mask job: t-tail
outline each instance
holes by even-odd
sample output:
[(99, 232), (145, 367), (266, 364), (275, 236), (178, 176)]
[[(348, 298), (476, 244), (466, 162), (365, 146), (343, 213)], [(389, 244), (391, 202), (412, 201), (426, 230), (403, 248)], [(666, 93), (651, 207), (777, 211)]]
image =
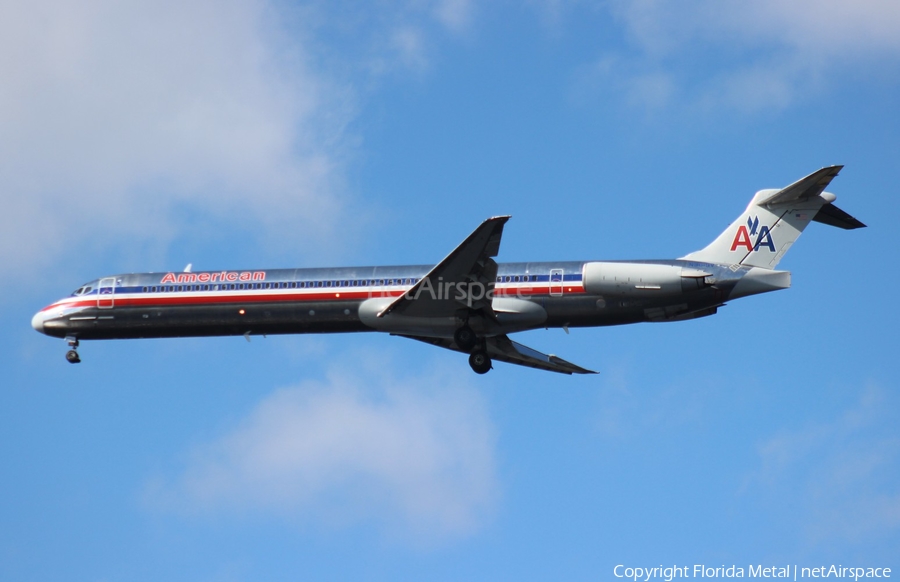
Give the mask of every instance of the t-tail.
[(780, 190), (770, 189), (757, 192), (745, 211), (709, 245), (703, 249), (686, 255), (682, 259), (729, 265), (738, 265), (773, 270), (810, 222), (815, 221), (845, 229), (862, 228), (865, 224), (833, 205), (836, 195), (823, 191), (844, 166), (837, 165), (823, 168)]

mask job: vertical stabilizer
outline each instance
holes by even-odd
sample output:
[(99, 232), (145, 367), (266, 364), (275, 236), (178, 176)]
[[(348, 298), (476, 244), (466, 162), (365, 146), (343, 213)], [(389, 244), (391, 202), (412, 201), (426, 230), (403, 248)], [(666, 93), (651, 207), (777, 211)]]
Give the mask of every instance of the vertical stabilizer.
[(757, 192), (744, 212), (723, 232), (713, 242), (703, 249), (686, 255), (681, 259), (732, 265), (736, 264), (767, 269), (774, 269), (805, 228), (817, 215), (822, 207), (833, 202), (837, 196), (823, 191), (843, 166), (831, 166), (822, 169), (780, 190), (762, 190)]

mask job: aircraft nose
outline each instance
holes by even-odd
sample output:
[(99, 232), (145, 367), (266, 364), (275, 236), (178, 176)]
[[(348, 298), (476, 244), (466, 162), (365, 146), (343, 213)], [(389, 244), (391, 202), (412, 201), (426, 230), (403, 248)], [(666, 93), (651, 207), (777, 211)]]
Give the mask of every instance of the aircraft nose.
[(45, 316), (43, 311), (38, 311), (33, 317), (31, 323), (32, 327), (37, 331), (44, 334), (44, 326)]

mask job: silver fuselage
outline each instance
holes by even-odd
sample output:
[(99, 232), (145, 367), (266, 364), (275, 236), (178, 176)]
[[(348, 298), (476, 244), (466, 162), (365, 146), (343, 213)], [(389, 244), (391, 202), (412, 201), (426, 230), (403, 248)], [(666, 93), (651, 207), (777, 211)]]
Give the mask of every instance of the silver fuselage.
[[(486, 291), (491, 294), (495, 317), (468, 316), (463, 295), (459, 296), (460, 314), (441, 320), (378, 316), (383, 307), (402, 295), (431, 270), (429, 265), (368, 267), (208, 271), (191, 273), (138, 273), (117, 275), (91, 281), (72, 294), (44, 308), (33, 317), (32, 326), (46, 335), (84, 340), (141, 338), (376, 331), (432, 337), (451, 337), (464, 318), (479, 335), (492, 336), (536, 328), (609, 326), (649, 321), (676, 321), (711, 315), (728, 299), (789, 287), (789, 273), (681, 260), (654, 261), (612, 261), (513, 263), (499, 264), (496, 280)], [(435, 280), (432, 293), (457, 293)]]

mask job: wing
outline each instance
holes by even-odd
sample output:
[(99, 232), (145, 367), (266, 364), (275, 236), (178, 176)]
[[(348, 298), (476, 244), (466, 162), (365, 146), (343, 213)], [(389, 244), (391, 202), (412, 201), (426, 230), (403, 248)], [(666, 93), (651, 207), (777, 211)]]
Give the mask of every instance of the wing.
[[(498, 216), (486, 220), (477, 228), (457, 247), (406, 293), (387, 306), (378, 316), (383, 317), (392, 313), (418, 317), (452, 317), (462, 308), (480, 310), (492, 316), (491, 301), (486, 292), (495, 283), (497, 266), (492, 257), (497, 256), (504, 225), (510, 216)], [(462, 288), (468, 290), (479, 285), (481, 293), (461, 293)]]
[[(596, 374), (597, 372), (582, 368), (554, 355), (547, 355), (511, 340), (505, 335), (485, 338), (485, 345), (488, 355), (494, 360), (565, 374)], [(456, 346), (452, 339), (401, 335), (405, 337), (421, 341), (448, 349), (465, 353)]]

